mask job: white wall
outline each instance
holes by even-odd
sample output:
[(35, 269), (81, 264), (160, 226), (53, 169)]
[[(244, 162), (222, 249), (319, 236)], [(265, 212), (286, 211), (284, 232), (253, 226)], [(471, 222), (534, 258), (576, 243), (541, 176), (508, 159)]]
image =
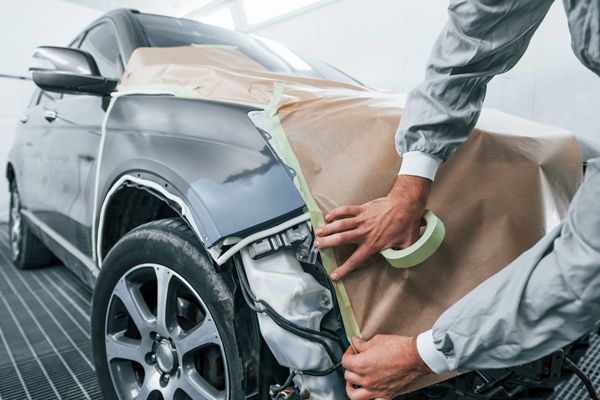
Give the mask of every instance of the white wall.
[[(0, 14), (0, 48), (2, 52), (0, 59), (0, 74), (26, 75), (34, 48), (40, 45), (66, 45), (86, 26), (99, 16), (100, 12), (68, 3), (58, 0), (2, 0), (2, 10)], [(32, 82), (0, 78), (0, 220), (5, 219), (7, 214), (7, 186), (4, 177), (6, 157), (14, 136), (15, 129), (33, 91), (34, 86)]]
[[(265, 26), (253, 32), (283, 43), (308, 55), (328, 62), (346, 71), (371, 86), (406, 92), (422, 81), (427, 58), (431, 47), (447, 18), (445, 0), (339, 0), (322, 7)], [(580, 65), (571, 51), (569, 34), (561, 2), (556, 2), (534, 39), (527, 53), (516, 68), (492, 81), (485, 105), (531, 119), (570, 129), (577, 133), (600, 137), (600, 114), (596, 110), (600, 101), (600, 79)], [(0, 73), (25, 75), (33, 49), (40, 44), (65, 45), (85, 26), (100, 15), (100, 11), (76, 5), (77, 0), (66, 2), (58, 0), (3, 0), (0, 16), (0, 47)], [(12, 140), (14, 129), (34, 87), (31, 83), (0, 78), (0, 171), (3, 175), (6, 154)], [(6, 187), (4, 178), (0, 176), (0, 219), (6, 215)]]
[[(448, 2), (440, 0), (340, 0), (322, 7), (272, 24), (252, 32), (279, 41), (307, 55), (324, 60), (342, 69), (371, 86), (406, 92), (423, 80), (426, 62), (432, 45), (447, 19), (446, 9)], [(510, 72), (494, 79), (489, 88), (485, 105), (527, 118), (570, 129), (578, 133), (600, 137), (600, 114), (597, 110), (600, 99), (600, 79), (581, 65), (571, 51), (569, 34), (562, 2), (556, 2), (534, 38), (530, 47), (521, 62)]]

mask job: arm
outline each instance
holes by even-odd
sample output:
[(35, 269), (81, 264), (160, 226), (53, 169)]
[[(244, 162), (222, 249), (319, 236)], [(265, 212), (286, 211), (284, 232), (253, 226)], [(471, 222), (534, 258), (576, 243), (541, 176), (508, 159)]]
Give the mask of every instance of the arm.
[(444, 161), (464, 142), (475, 125), (480, 114), (488, 83), (494, 76), (510, 70), (519, 60), (526, 50), (533, 35), (552, 4), (554, 0), (517, 0), (500, 2), (485, 0), (452, 0), (448, 9), (449, 20), (432, 49), (426, 72), (426, 80), (410, 93), (396, 137), (397, 149), (400, 154), (420, 152)]
[(487, 85), (491, 78), (512, 68), (524, 53), (534, 32), (546, 14), (553, 0), (522, 0), (502, 1), (480, 0), (453, 0), (449, 7), (449, 21), (440, 35), (432, 51), (427, 69), (425, 82), (410, 93), (396, 137), (397, 149), (404, 157), (399, 176), (388, 196), (359, 206), (339, 207), (325, 217), (326, 225), (317, 231), (317, 248), (328, 248), (346, 244), (357, 244), (357, 249), (347, 261), (332, 273), (332, 280), (341, 279), (377, 252), (390, 247), (406, 248), (418, 240), (420, 223), (435, 173), (440, 162), (447, 159), (458, 146), (466, 140), (480, 113)]
[(598, 29), (600, 25), (600, 4), (596, 1), (582, 1), (564, 0), (563, 2), (568, 18), (568, 23), (571, 34), (573, 52), (582, 63), (585, 66), (600, 77), (600, 51)]
[(593, 330), (595, 324), (600, 318), (600, 201), (600, 158), (589, 162), (585, 180), (572, 202), (565, 221), (536, 245), (500, 272), (487, 280), (445, 312), (434, 325), (432, 335), (437, 354), (427, 351), (426, 338), (419, 345), (419, 350), (425, 349), (424, 358), (437, 373), (445, 369), (464, 371), (476, 369), (509, 367), (538, 359), (569, 344)]
[(566, 220), (533, 247), (500, 272), (488, 279), (450, 308), (436, 321), (433, 330), (420, 335), (417, 339), (404, 337), (379, 335), (367, 342), (353, 337), (353, 343), (359, 354), (349, 348), (342, 361), (346, 369), (347, 391), (351, 399), (392, 398), (403, 391), (415, 380), (431, 372), (440, 373), (450, 370), (467, 371), (477, 369), (495, 369), (526, 363), (540, 358), (571, 343), (592, 330), (600, 317), (600, 201), (600, 157), (589, 162), (585, 180), (572, 202)]

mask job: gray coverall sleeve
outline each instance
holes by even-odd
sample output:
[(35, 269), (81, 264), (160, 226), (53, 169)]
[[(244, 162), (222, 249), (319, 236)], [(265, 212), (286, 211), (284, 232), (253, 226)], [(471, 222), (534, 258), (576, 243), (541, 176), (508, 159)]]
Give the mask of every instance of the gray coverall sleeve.
[(439, 36), (430, 56), (426, 73), (426, 80), (409, 94), (404, 112), (396, 136), (396, 146), (400, 154), (411, 151), (423, 152), (445, 160), (464, 142), (475, 125), (480, 113), (488, 82), (494, 76), (510, 70), (523, 55), (535, 31), (545, 16), (554, 0), (451, 0), (448, 11), (449, 21)]
[(588, 169), (583, 183), (572, 202), (566, 220), (529, 250), (497, 274), (491, 277), (446, 311), (436, 322), (433, 328), (434, 346), (444, 354), (451, 369), (461, 371), (512, 366), (537, 359), (553, 352), (591, 331), (600, 316), (600, 157), (588, 162)]
[(600, 2), (592, 0), (585, 1), (577, 0), (564, 0), (564, 5), (568, 18), (568, 22), (572, 40), (572, 47), (573, 51), (582, 64), (595, 73), (600, 76)]

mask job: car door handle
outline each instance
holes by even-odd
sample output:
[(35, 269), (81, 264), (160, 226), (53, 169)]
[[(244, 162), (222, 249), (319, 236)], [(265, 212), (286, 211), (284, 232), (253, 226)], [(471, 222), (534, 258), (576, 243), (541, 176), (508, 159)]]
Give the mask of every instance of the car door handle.
[(52, 122), (57, 119), (58, 115), (56, 111), (49, 110), (45, 110), (47, 111), (44, 111), (44, 117), (48, 122)]

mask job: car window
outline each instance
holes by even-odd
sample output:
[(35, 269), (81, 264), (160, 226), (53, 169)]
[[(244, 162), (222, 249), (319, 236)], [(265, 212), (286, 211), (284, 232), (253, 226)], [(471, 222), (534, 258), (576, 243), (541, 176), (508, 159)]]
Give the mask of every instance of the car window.
[(192, 44), (224, 45), (234, 47), (254, 60), (272, 72), (352, 83), (359, 83), (341, 72), (321, 62), (297, 55), (289, 49), (275, 42), (266, 39), (216, 27), (190, 20), (147, 14), (135, 14), (150, 47), (165, 47), (188, 46)]
[(119, 80), (123, 72), (117, 37), (112, 27), (107, 22), (94, 27), (87, 33), (79, 48), (86, 51), (92, 55), (96, 62), (102, 76)]

